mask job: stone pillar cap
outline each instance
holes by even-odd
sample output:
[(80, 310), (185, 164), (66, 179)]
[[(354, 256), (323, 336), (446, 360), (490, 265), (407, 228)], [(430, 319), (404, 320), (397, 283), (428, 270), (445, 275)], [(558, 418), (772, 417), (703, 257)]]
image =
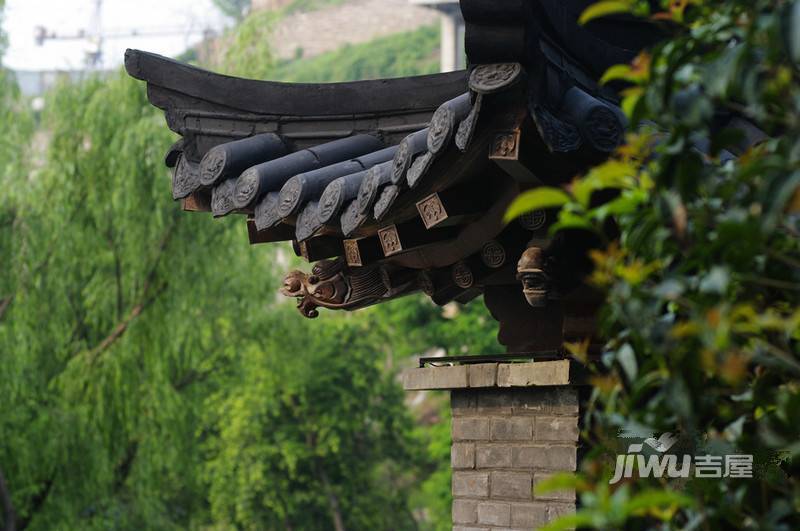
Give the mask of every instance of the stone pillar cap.
[(425, 390), (439, 390), (498, 387), (498, 388), (571, 385), (576, 384), (575, 377), (571, 378), (571, 372), (576, 372), (571, 361), (566, 360), (543, 361), (524, 363), (482, 363), (433, 367), (424, 367), (405, 370), (402, 376), (404, 389), (408, 391)]

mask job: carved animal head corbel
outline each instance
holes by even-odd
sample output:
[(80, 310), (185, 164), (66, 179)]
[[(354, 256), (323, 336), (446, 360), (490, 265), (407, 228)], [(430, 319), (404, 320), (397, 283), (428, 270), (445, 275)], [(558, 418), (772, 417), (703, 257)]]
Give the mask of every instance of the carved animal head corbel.
[(298, 309), (305, 317), (314, 318), (319, 315), (317, 307), (342, 308), (348, 299), (350, 292), (349, 278), (343, 273), (343, 265), (340, 260), (324, 260), (315, 265), (310, 274), (298, 270), (292, 271), (285, 276), (281, 292), (284, 296), (298, 298)]
[(523, 288), (523, 293), (528, 303), (533, 307), (545, 307), (551, 287), (550, 279), (545, 268), (545, 260), (543, 248), (537, 247), (530, 247), (525, 250), (517, 264), (517, 274), (516, 278), (521, 281)]

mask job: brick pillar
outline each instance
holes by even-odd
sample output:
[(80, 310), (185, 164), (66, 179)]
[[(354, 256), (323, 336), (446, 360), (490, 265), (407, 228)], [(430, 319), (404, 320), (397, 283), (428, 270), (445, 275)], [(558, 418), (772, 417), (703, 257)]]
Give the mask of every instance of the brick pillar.
[(534, 494), (533, 489), (536, 483), (559, 471), (575, 471), (577, 458), (579, 401), (578, 388), (570, 382), (570, 365), (568, 361), (543, 361), (531, 363), (497, 363), (412, 369), (404, 374), (404, 385), (407, 390), (450, 389), (452, 414), (452, 443), (451, 452), (453, 504), (452, 513), (454, 531), (489, 531), (535, 529), (560, 516), (575, 510), (575, 491)]

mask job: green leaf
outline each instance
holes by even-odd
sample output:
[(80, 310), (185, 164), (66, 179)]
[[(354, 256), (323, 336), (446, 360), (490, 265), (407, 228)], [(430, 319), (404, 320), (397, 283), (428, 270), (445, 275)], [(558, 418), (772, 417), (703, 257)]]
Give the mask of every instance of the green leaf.
[(591, 231), (596, 231), (595, 227), (587, 217), (576, 213), (562, 210), (560, 213), (558, 221), (550, 227), (549, 232), (553, 234), (561, 230), (570, 229), (583, 229)]
[(588, 208), (591, 198), (592, 193), (599, 190), (616, 188), (623, 189), (632, 187), (635, 183), (633, 177), (636, 173), (636, 169), (631, 164), (616, 160), (610, 160), (594, 168), (585, 176), (575, 181), (572, 187), (572, 193), (578, 201), (584, 208)]
[(615, 1), (611, 0), (609, 1), (602, 1), (594, 4), (586, 8), (581, 14), (579, 20), (579, 24), (584, 25), (593, 19), (603, 17), (611, 14), (622, 13), (628, 13), (632, 11), (633, 5), (630, 1)]
[(635, 213), (641, 204), (647, 201), (648, 197), (647, 193), (641, 190), (631, 190), (626, 192), (621, 196), (593, 209), (589, 210), (588, 214), (594, 220), (602, 221), (609, 216), (617, 216)]
[(603, 75), (600, 80), (600, 84), (605, 84), (610, 81), (620, 79), (625, 80), (629, 79), (632, 69), (632, 67), (628, 64), (618, 64), (610, 67), (606, 71)]
[(540, 531), (561, 531), (572, 530), (581, 527), (588, 527), (595, 523), (594, 519), (592, 514), (587, 512), (578, 512), (580, 513), (570, 514), (560, 517), (540, 528)]
[(628, 118), (632, 120), (637, 106), (643, 97), (644, 91), (641, 87), (633, 87), (633, 89), (626, 91), (621, 106), (623, 112)]
[(577, 489), (580, 483), (578, 476), (573, 473), (557, 473), (541, 481), (537, 481), (534, 491), (535, 494), (545, 494), (566, 489)]
[(694, 505), (694, 500), (688, 496), (678, 492), (666, 490), (646, 490), (634, 496), (634, 497), (627, 502), (626, 507), (627, 511), (633, 514), (652, 509), (670, 506), (674, 508), (685, 507), (690, 507)]
[(552, 187), (539, 187), (523, 193), (515, 199), (509, 207), (504, 217), (504, 221), (507, 222), (525, 213), (535, 210), (562, 206), (570, 201), (570, 196), (561, 189)]

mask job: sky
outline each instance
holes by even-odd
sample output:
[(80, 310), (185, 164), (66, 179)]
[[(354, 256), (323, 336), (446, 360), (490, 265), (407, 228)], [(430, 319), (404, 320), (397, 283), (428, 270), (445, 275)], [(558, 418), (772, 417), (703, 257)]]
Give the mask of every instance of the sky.
[[(126, 34), (133, 30), (143, 31), (166, 30), (174, 34), (167, 36), (106, 38), (103, 47), (103, 68), (113, 68), (122, 64), (125, 48), (137, 48), (171, 56), (177, 55), (202, 38), (202, 31), (207, 28), (220, 32), (230, 21), (220, 13), (210, 0), (103, 0), (102, 7), (101, 26), (105, 34)], [(3, 25), (9, 39), (9, 45), (3, 60), (5, 66), (14, 70), (70, 70), (83, 68), (85, 53), (92, 46), (85, 40), (48, 40), (41, 46), (36, 45), (34, 37), (36, 26), (44, 26), (48, 31), (63, 35), (73, 35), (90, 27), (96, 0), (7, 0), (5, 10)]]

